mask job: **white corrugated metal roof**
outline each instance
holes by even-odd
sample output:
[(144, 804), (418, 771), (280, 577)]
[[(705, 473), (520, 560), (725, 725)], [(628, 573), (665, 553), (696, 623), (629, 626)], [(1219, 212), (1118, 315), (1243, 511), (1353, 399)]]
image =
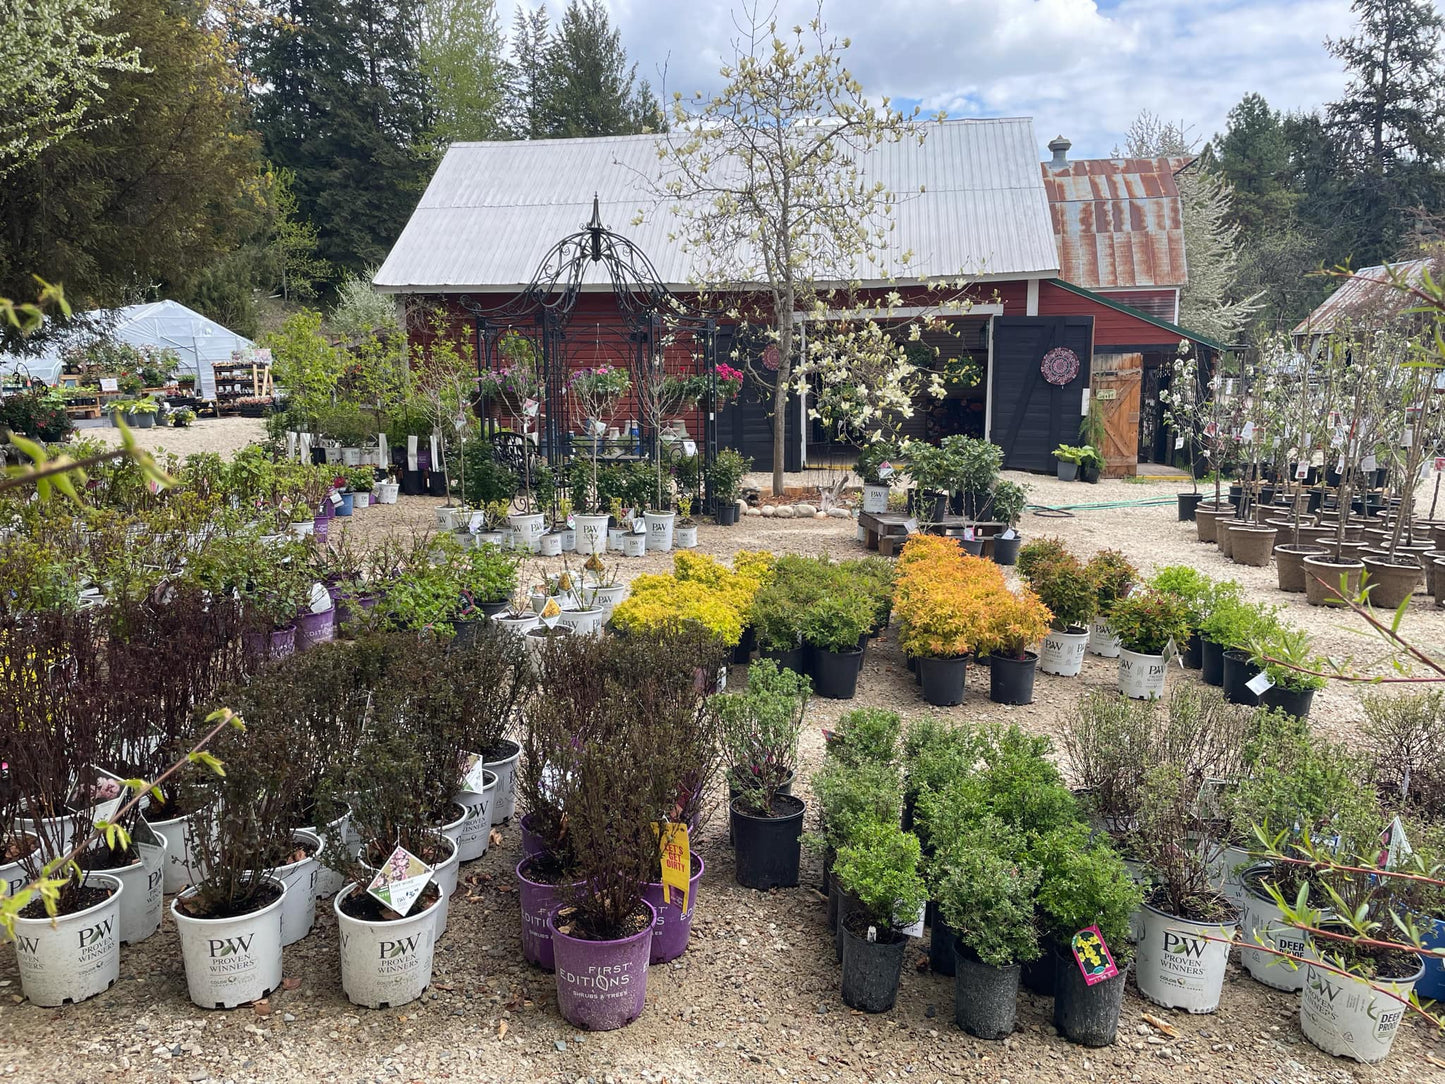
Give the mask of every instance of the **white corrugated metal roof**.
[[(652, 196), (649, 183), (665, 169), (656, 152), (664, 134), (588, 139), (461, 143), (451, 145), (420, 202), (373, 282), (385, 292), (481, 291), (515, 289), (529, 282), (552, 244), (586, 225), (596, 193), (604, 225), (633, 241), (652, 260), (663, 283), (682, 288), (695, 279), (693, 263), (678, 241), (669, 239), (677, 224), (668, 203)], [(880, 271), (858, 270), (863, 278), (1052, 275), (1059, 270), (1058, 256), (1030, 118), (928, 122), (923, 143), (911, 139), (877, 148), (860, 165), (867, 178), (880, 180), (899, 198)], [(914, 262), (905, 266), (901, 257), (910, 251)]]

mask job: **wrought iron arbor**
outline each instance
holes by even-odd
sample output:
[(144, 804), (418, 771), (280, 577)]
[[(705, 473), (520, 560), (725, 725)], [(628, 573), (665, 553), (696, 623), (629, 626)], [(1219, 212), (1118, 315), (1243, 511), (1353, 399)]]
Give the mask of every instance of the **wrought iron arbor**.
[[(661, 282), (651, 260), (635, 243), (602, 225), (598, 200), (594, 195), (591, 220), (581, 230), (559, 240), (542, 259), (529, 285), (499, 305), (492, 298), (463, 293), (457, 301), (470, 319), (479, 373), (499, 367), (499, 338), (509, 333), (521, 334), (532, 343), (540, 360), (544, 399), (538, 412), (538, 444), (554, 472), (573, 452), (568, 400), (568, 380), (575, 368), (603, 364), (624, 365), (635, 389), (639, 389), (661, 363), (672, 374), (706, 376), (707, 398), (698, 406), (703, 420), (703, 437), (698, 442), (699, 488), (710, 505), (712, 498), (709, 481), (717, 450), (717, 367), (718, 333), (716, 314), (680, 299)], [(661, 434), (639, 418), (636, 451), (652, 455)], [(615, 307), (596, 312), (595, 326), (588, 327), (585, 299), (610, 300)]]

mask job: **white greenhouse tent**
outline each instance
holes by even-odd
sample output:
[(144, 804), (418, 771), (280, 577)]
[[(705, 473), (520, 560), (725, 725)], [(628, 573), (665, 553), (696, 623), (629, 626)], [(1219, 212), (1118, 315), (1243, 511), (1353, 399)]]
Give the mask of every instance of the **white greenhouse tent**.
[(85, 326), (72, 337), (51, 342), (41, 353), (31, 356), (0, 354), (0, 372), (17, 372), (54, 384), (59, 381), (62, 368), (61, 355), (70, 342), (95, 334), (93, 328), (108, 329), (109, 338), (135, 346), (174, 350), (181, 359), (179, 373), (196, 373), (199, 391), (203, 398), (215, 398), (215, 385), (212, 364), (231, 360), (233, 352), (253, 348), (253, 342), (177, 302), (166, 300), (80, 314)]

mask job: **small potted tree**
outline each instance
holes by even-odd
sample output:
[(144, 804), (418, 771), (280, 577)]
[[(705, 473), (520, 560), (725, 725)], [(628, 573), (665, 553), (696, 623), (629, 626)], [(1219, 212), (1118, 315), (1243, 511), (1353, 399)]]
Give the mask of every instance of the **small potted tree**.
[(895, 461), (900, 458), (900, 451), (897, 445), (890, 441), (879, 439), (870, 442), (860, 449), (856, 471), (863, 483), (862, 500), (862, 511), (871, 514), (887, 513), (892, 482), (896, 475)]
[(1187, 604), (1177, 596), (1151, 589), (1143, 589), (1119, 601), (1111, 610), (1111, 625), (1121, 641), (1118, 681), (1120, 691), (1130, 698), (1151, 700), (1163, 697), (1167, 672), (1166, 651), (1177, 652), (1179, 643), (1186, 640), (1190, 632)]
[(919, 872), (920, 851), (918, 839), (895, 824), (871, 823), (859, 827), (852, 840), (839, 846), (831, 874), (852, 902), (851, 912), (842, 920), (842, 998), (849, 1007), (873, 1013), (891, 1011), (896, 1001), (908, 936), (903, 930), (922, 909), (928, 896)]
[(623, 367), (602, 365), (576, 371), (569, 380), (569, 388), (577, 403), (584, 428), (584, 440), (589, 454), (590, 472), (574, 495), (580, 510), (575, 519), (578, 536), (578, 551), (587, 554), (604, 552), (608, 517), (598, 486), (598, 459), (602, 443), (619, 401), (631, 389), (631, 379)]
[(764, 890), (798, 884), (804, 802), (790, 794), (797, 762), (797, 742), (812, 685), (806, 677), (777, 667), (768, 660), (760, 660), (750, 668), (748, 689), (741, 693), (722, 693), (713, 700), (720, 720), (720, 737), (730, 786), (735, 793), (730, 802), (730, 826), (736, 852), (735, 877), (741, 886)]
[(874, 613), (858, 593), (836, 594), (819, 599), (804, 611), (802, 627), (804, 644), (811, 650), (816, 694), (831, 699), (852, 699), (856, 692), (863, 651), (861, 645), (874, 621)]
[(1090, 627), (1089, 652), (1102, 657), (1110, 658), (1119, 657), (1120, 639), (1111, 628), (1109, 622), (1111, 610), (1118, 601), (1126, 597), (1138, 580), (1138, 571), (1120, 550), (1106, 549), (1095, 553), (1086, 564), (1086, 571), (1094, 585), (1096, 594), (1097, 613)]
[(723, 448), (718, 451), (707, 475), (708, 497), (713, 503), (714, 513), (720, 526), (733, 526), (738, 522), (738, 503), (741, 497), (743, 479), (752, 468), (753, 460), (730, 448)]
[(995, 485), (992, 495), (992, 517), (1004, 525), (1004, 531), (992, 539), (992, 558), (1001, 565), (1010, 566), (1015, 564), (1023, 540), (1018, 531), (1018, 523), (1027, 505), (1027, 496), (1029, 489), (1027, 485), (1007, 480), (1001, 480)]
[(1097, 611), (1097, 593), (1084, 567), (1072, 554), (1063, 553), (1031, 567), (1030, 586), (1051, 615), (1050, 628), (1042, 641), (1038, 665), (1045, 673), (1076, 677), (1081, 671), (1089, 635), (1088, 625)]

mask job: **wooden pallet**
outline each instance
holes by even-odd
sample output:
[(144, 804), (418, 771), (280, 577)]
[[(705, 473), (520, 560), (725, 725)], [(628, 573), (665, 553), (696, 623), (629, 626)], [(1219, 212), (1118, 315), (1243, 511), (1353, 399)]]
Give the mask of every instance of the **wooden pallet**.
[(67, 405), (65, 408), (67, 414), (72, 418), (89, 419), (98, 419), (101, 415), (99, 405)]

